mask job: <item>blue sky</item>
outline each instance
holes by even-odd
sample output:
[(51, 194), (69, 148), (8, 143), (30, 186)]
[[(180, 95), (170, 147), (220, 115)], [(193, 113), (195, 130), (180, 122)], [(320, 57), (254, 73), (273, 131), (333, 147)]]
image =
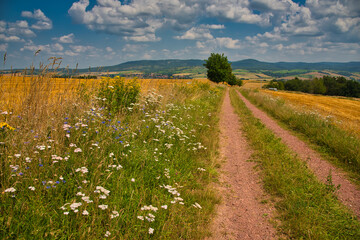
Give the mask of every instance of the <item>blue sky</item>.
[[(47, 63), (49, 57), (62, 57), (62, 67), (74, 68), (78, 62), (81, 68), (120, 64), (127, 61), (149, 59), (205, 59), (213, 52), (225, 53), (231, 61), (251, 58), (269, 62), (286, 61), (296, 62), (301, 61), (309, 62), (332, 61), (344, 62), (353, 61), (360, 61), (360, 7), (359, 0), (154, 0), (83, 0), (76, 1), (66, 0), (0, 0), (0, 54), (7, 52), (6, 64), (1, 68), (17, 68), (28, 67), (32, 64)], [(34, 57), (34, 53), (41, 48), (41, 53)]]

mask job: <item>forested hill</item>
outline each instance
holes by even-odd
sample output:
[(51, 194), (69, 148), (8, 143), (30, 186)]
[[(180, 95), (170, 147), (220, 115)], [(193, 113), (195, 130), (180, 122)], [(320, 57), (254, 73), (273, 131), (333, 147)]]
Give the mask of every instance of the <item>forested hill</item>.
[[(350, 62), (346, 63), (332, 62), (304, 63), (306, 62), (280, 62), (274, 63), (264, 62), (252, 59), (243, 60), (232, 62), (232, 66), (233, 70), (237, 69), (254, 70), (270, 70), (274, 71), (279, 70), (292, 70), (296, 69), (311, 70), (332, 70), (337, 71), (360, 72), (360, 62)], [(204, 68), (203, 63), (206, 61), (202, 60), (197, 60), (195, 59), (187, 60), (169, 59), (167, 60), (144, 60), (127, 62), (112, 66), (101, 67), (102, 71), (139, 71), (147, 73), (152, 72), (176, 72), (176, 71), (194, 68)]]

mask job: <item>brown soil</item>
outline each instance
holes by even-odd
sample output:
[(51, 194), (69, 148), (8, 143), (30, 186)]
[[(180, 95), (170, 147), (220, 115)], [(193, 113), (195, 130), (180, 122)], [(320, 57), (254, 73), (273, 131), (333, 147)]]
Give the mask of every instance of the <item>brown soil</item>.
[(254, 169), (255, 163), (249, 160), (252, 152), (248, 145), (246, 140), (240, 130), (239, 119), (230, 103), (229, 93), (227, 91), (223, 104), (220, 119), (220, 148), (221, 156), (224, 161), (221, 168), (220, 183), (217, 187), (223, 197), (222, 201), (217, 210), (217, 215), (211, 227), (212, 236), (211, 239), (276, 239), (275, 231), (268, 219), (272, 211), (272, 207), (259, 202), (266, 197), (259, 181), (260, 178)]
[(360, 191), (358, 187), (346, 179), (345, 173), (344, 173), (326, 161), (321, 158), (320, 154), (313, 150), (305, 143), (301, 140), (280, 127), (274, 120), (267, 116), (267, 114), (257, 108), (252, 104), (245, 98), (240, 94), (239, 95), (249, 109), (253, 112), (254, 116), (262, 121), (264, 125), (273, 131), (277, 136), (281, 138), (283, 142), (295, 152), (302, 160), (306, 161), (309, 167), (314, 173), (322, 182), (326, 182), (330, 172), (331, 172), (333, 185), (337, 186), (340, 185), (340, 189), (336, 192), (341, 202), (354, 212), (356, 216), (360, 219)]

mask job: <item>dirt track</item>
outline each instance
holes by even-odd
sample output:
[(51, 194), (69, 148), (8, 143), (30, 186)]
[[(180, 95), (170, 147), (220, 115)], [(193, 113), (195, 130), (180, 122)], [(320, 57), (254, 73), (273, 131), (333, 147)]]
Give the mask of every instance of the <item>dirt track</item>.
[(265, 126), (273, 131), (277, 136), (281, 138), (284, 143), (289, 147), (304, 161), (306, 161), (309, 167), (314, 173), (322, 182), (326, 182), (328, 176), (331, 170), (333, 184), (341, 186), (337, 193), (340, 200), (345, 205), (353, 211), (360, 220), (360, 192), (359, 188), (346, 179), (345, 174), (338, 169), (333, 166), (328, 162), (321, 158), (320, 154), (311, 149), (308, 145), (301, 140), (294, 136), (288, 131), (281, 128), (274, 120), (267, 116), (267, 114), (260, 110), (252, 104), (245, 98), (239, 93), (240, 98), (253, 113), (255, 117), (261, 120)]
[(254, 169), (255, 163), (248, 161), (252, 152), (248, 145), (246, 140), (240, 130), (239, 120), (230, 102), (229, 94), (227, 91), (223, 104), (220, 119), (220, 148), (222, 159), (225, 161), (221, 168), (220, 183), (218, 188), (223, 197), (222, 202), (217, 210), (217, 215), (214, 221), (211, 229), (213, 234), (211, 239), (276, 239), (276, 232), (268, 220), (272, 210), (268, 205), (259, 203), (264, 197), (264, 192), (261, 185), (258, 175)]

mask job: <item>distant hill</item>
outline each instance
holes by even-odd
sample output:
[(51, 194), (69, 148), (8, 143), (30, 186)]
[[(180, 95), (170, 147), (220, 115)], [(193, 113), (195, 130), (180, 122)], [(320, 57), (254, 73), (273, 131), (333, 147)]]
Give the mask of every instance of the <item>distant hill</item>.
[[(294, 62), (280, 62), (274, 63), (264, 62), (252, 59), (243, 60), (232, 62), (232, 66), (233, 70), (240, 69), (255, 71), (268, 70), (272, 71), (301, 69), (304, 70), (319, 70), (317, 71), (326, 70), (353, 72), (360, 72), (360, 62), (350, 62), (346, 63), (332, 62), (320, 62), (316, 63)], [(138, 71), (146, 73), (177, 73), (195, 68), (199, 69), (206, 68), (202, 65), (206, 62), (203, 60), (191, 59), (189, 60), (170, 59), (166, 60), (148, 60), (132, 61), (119, 64), (118, 65), (102, 67), (100, 71)], [(94, 67), (91, 71), (97, 71)], [(80, 71), (88, 71), (88, 69), (84, 69)]]
[(112, 66), (107, 66), (102, 68), (102, 71), (140, 71), (146, 73), (176, 73), (179, 69), (199, 67), (204, 68), (203, 66), (204, 60), (192, 60), (194, 59), (187, 60), (169, 59), (167, 60), (148, 60), (132, 61)]
[(243, 60), (235, 62), (232, 62), (232, 68), (235, 69), (258, 70), (269, 70), (273, 71), (280, 70), (293, 70), (297, 69), (308, 70), (326, 70), (341, 71), (356, 72), (360, 72), (360, 62), (349, 62), (345, 63), (333, 62), (320, 62), (316, 63), (294, 62), (281, 62), (273, 63), (263, 62), (251, 59), (246, 59), (248, 60)]

